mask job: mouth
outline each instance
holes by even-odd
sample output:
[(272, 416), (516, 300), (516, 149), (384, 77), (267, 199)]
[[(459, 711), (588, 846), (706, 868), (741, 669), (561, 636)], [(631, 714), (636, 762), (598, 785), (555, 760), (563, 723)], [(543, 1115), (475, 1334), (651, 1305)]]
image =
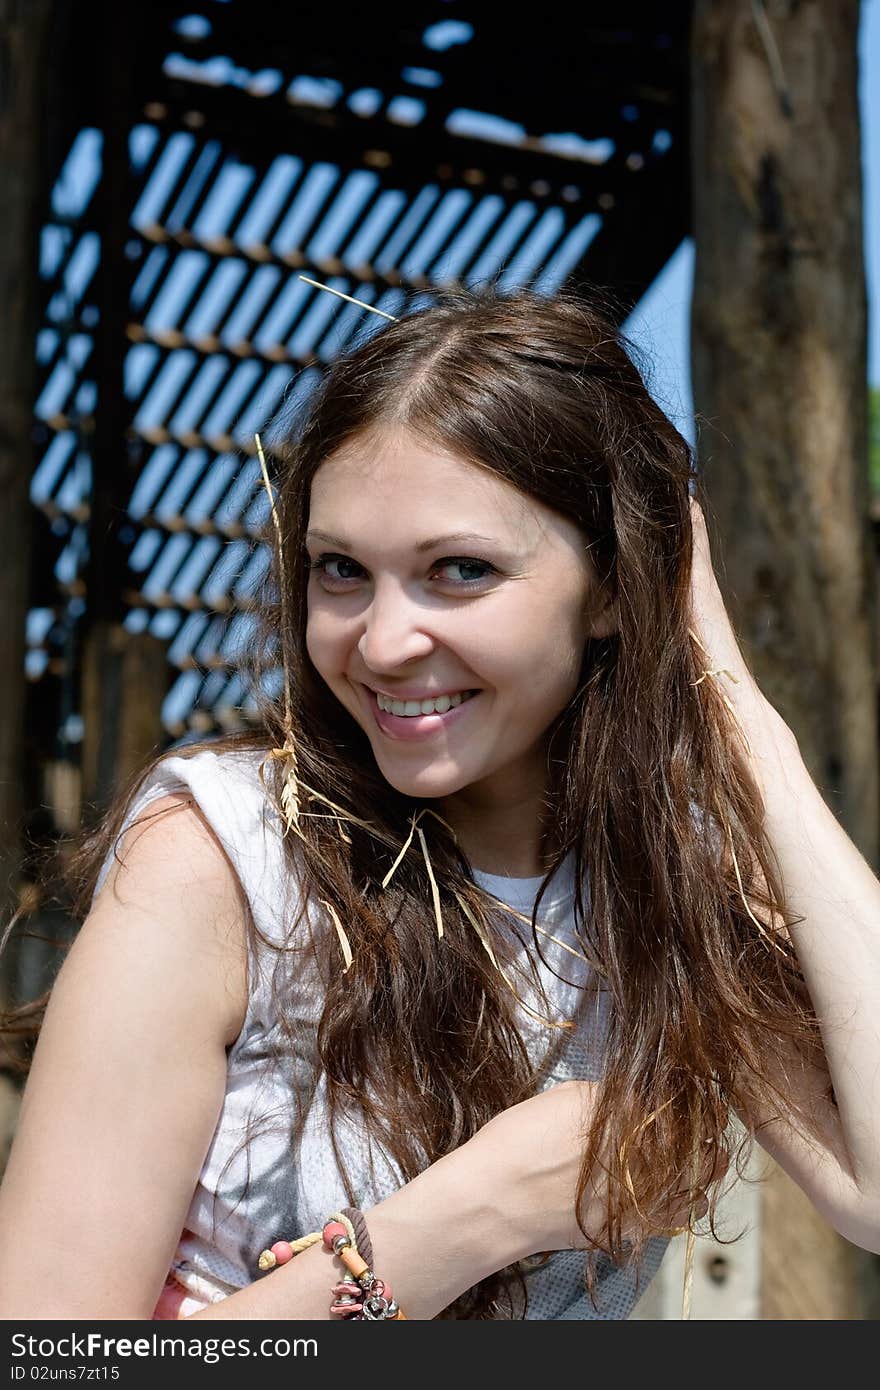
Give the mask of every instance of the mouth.
[(469, 712), (482, 691), (474, 690), (463, 692), (462, 702), (443, 713), (434, 712), (416, 715), (397, 715), (379, 707), (377, 693), (364, 685), (365, 692), (378, 727), (389, 738), (399, 741), (420, 740), (446, 730), (457, 724), (464, 718), (469, 717)]

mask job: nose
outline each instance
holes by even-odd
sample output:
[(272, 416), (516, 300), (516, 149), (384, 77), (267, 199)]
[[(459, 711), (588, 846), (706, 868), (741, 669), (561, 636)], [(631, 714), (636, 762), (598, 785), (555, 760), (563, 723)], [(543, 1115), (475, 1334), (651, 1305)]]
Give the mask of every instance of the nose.
[(359, 653), (366, 667), (376, 674), (394, 671), (399, 667), (430, 654), (436, 645), (434, 638), (424, 628), (424, 611), (417, 602), (409, 599), (399, 586), (383, 585), (376, 583), (372, 602), (362, 615), (363, 631), (357, 643)]

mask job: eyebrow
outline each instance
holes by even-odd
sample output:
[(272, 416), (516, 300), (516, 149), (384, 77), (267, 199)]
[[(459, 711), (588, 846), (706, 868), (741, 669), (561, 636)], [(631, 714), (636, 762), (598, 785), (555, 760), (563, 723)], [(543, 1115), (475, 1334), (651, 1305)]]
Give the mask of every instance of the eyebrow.
[[(497, 539), (474, 533), (458, 532), (430, 538), (419, 542), (415, 547), (416, 553), (423, 553), (448, 544), (454, 543), (458, 544), (475, 542), (479, 544), (488, 544), (494, 546), (502, 546), (502, 542)], [(311, 530), (307, 533), (306, 540), (320, 540), (340, 547), (345, 550), (352, 550), (357, 548), (344, 538), (336, 537), (320, 530)]]

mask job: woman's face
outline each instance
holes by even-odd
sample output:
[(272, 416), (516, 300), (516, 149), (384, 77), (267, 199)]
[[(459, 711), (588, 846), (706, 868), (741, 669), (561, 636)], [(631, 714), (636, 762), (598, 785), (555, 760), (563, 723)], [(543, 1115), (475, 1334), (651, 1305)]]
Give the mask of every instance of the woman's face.
[[(502, 799), (522, 802), (546, 786), (546, 734), (576, 692), (585, 640), (608, 632), (608, 619), (588, 621), (586, 611), (596, 583), (579, 528), (489, 472), (404, 434), (359, 439), (321, 464), (312, 482), (307, 544), (311, 565), (308, 592), (307, 651), (319, 675), (368, 736), (381, 774), (401, 793), (422, 798), (447, 798), (468, 788), (488, 810)], [(414, 701), (465, 695), (458, 706), (413, 716)], [(408, 702), (392, 711), (381, 708), (390, 701)]]

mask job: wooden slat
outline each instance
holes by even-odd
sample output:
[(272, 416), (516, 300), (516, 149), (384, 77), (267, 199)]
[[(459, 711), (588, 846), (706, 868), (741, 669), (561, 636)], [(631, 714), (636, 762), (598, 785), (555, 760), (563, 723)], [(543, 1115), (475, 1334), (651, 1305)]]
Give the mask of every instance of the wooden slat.
[[(696, 0), (692, 51), (696, 267), (692, 321), (694, 403), (704, 422), (699, 443), (716, 571), (734, 624), (761, 689), (793, 730), (805, 763), (838, 819), (874, 869), (878, 866), (877, 562), (864, 516), (868, 510), (865, 300), (858, 95), (858, 0), (823, 6), (774, 7), (773, 42), (784, 57), (785, 97), (750, 9), (734, 0)], [(764, 1317), (790, 1320), (816, 1316), (863, 1318), (880, 1280), (860, 1289), (868, 1264), (822, 1222), (790, 1179), (776, 1169), (763, 1192)], [(817, 84), (815, 56), (821, 52), (822, 81)]]

